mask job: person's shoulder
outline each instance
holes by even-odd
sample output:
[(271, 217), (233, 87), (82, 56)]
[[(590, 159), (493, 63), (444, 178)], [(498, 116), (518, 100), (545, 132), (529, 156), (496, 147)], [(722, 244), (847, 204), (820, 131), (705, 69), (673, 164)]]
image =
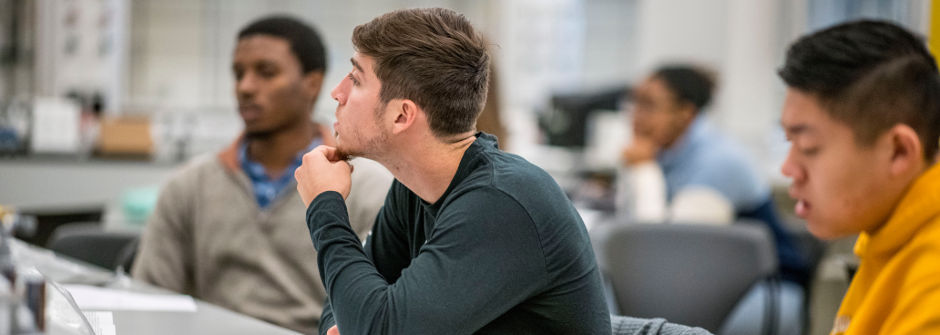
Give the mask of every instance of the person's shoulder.
[(896, 283), (903, 289), (898, 294), (900, 299), (910, 302), (914, 302), (935, 304), (940, 301), (940, 219), (934, 219), (928, 225), (919, 230), (909, 243), (905, 244), (902, 251), (895, 255), (891, 261), (892, 264), (904, 266), (894, 266), (889, 268), (903, 272), (891, 275), (896, 278), (903, 278), (902, 282)]
[(940, 218), (934, 218), (919, 228), (891, 257), (890, 263), (903, 266), (894, 266), (889, 268), (902, 272), (906, 282), (901, 286), (922, 285), (929, 285), (940, 291)]
[(550, 207), (557, 207), (568, 200), (564, 193), (552, 177), (544, 170), (520, 156), (502, 151), (489, 150), (484, 156), (473, 175), (472, 181), (467, 182), (464, 191), (471, 191), (485, 195), (489, 202), (513, 202), (529, 211), (537, 209), (546, 209)]
[[(913, 248), (916, 257), (929, 260), (931, 262), (936, 262), (935, 267), (938, 273), (940, 273), (940, 216), (931, 220), (917, 232), (908, 245), (908, 247)], [(936, 206), (940, 206), (940, 204), (933, 204)], [(938, 277), (937, 281), (940, 281), (940, 277)]]
[(705, 143), (694, 153), (695, 157), (691, 159), (689, 167), (693, 168), (689, 185), (698, 185), (710, 187), (717, 191), (727, 198), (737, 207), (749, 207), (764, 199), (767, 195), (769, 188), (758, 167), (743, 146), (722, 134), (717, 134), (715, 138), (710, 139)]
[(515, 193), (522, 190), (531, 190), (555, 184), (554, 179), (544, 170), (518, 155), (497, 150), (488, 150), (481, 155), (472, 175), (478, 186), (485, 186), (509, 193)]
[(695, 166), (703, 173), (725, 175), (732, 177), (752, 178), (756, 168), (752, 159), (744, 146), (730, 138), (721, 134), (707, 141), (694, 153), (696, 162)]
[[(468, 169), (466, 177), (452, 191), (449, 197), (453, 199), (463, 197), (469, 193), (486, 195), (493, 201), (505, 201), (509, 199), (520, 204), (532, 202), (526, 200), (557, 197), (557, 193), (564, 195), (553, 179), (547, 172), (518, 155), (502, 151), (496, 147), (494, 138), (488, 135), (484, 135), (468, 155), (464, 157), (461, 169)], [(481, 197), (472, 197), (477, 200)]]
[(185, 170), (189, 171), (194, 170), (219, 169), (224, 168), (224, 165), (218, 156), (218, 154), (212, 153), (204, 153), (196, 156), (183, 163), (180, 170)]
[(206, 175), (217, 175), (224, 172), (225, 168), (223, 164), (215, 154), (207, 153), (192, 158), (178, 166), (166, 182), (165, 188), (191, 188), (206, 180)]
[(697, 152), (700, 156), (700, 158), (716, 164), (737, 165), (744, 164), (748, 162), (746, 151), (743, 145), (734, 139), (722, 133), (712, 133), (714, 134), (702, 143), (701, 147)]

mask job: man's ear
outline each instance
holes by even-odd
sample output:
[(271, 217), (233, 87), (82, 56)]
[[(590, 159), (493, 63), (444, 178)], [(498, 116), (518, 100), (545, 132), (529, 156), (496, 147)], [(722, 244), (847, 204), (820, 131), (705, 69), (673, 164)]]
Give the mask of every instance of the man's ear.
[(412, 127), (423, 114), (423, 113), (413, 101), (409, 99), (394, 99), (389, 102), (389, 106), (393, 108), (392, 113), (392, 133), (397, 134), (401, 133)]
[(682, 102), (677, 111), (682, 118), (683, 123), (689, 124), (694, 120), (697, 114), (697, 110), (696, 106), (692, 103), (688, 102)]
[(890, 171), (892, 175), (902, 175), (913, 169), (920, 169), (925, 165), (923, 154), (923, 146), (916, 131), (906, 124), (897, 124), (888, 130), (884, 136), (888, 136), (889, 146), (891, 151), (890, 162)]
[(324, 76), (323, 72), (317, 71), (311, 71), (303, 76), (302, 80), (304, 89), (311, 97), (316, 98), (319, 94), (322, 87), (323, 80)]

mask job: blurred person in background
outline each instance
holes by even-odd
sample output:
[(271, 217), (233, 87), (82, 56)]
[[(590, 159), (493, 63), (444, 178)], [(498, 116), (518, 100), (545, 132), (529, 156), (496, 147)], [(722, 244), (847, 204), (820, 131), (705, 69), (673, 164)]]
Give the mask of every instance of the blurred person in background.
[(633, 221), (642, 222), (729, 223), (742, 219), (758, 220), (768, 226), (775, 240), (781, 273), (784, 279), (804, 285), (808, 278), (808, 269), (805, 261), (775, 212), (769, 186), (759, 175), (742, 147), (725, 136), (705, 119), (703, 110), (712, 99), (715, 82), (713, 75), (701, 69), (687, 65), (668, 65), (658, 69), (633, 89), (631, 110), (633, 139), (622, 152), (623, 173), (619, 176), (618, 189), (619, 204)]
[[(232, 62), (239, 113), (244, 123), (244, 133), (219, 154), (196, 158), (180, 170), (163, 186), (155, 211), (146, 226), (132, 273), (135, 278), (285, 327), (306, 333), (314, 332), (327, 296), (317, 269), (315, 251), (303, 223), (305, 205), (295, 191), (294, 171), (301, 163), (301, 155), (319, 145), (333, 143), (330, 129), (312, 121), (312, 114), (326, 70), (326, 51), (319, 36), (313, 28), (293, 17), (275, 16), (254, 21), (239, 32)], [(391, 182), (391, 175), (374, 161), (356, 160), (352, 191), (348, 201), (352, 228), (362, 239), (371, 227)]]
[(859, 234), (854, 251), (862, 261), (839, 308), (831, 334), (940, 334), (940, 175), (940, 167), (936, 163), (940, 133), (940, 78), (935, 60), (921, 39), (895, 24), (878, 21), (856, 21), (839, 25), (802, 37), (791, 46), (779, 74), (788, 87), (780, 121), (792, 146), (782, 167), (783, 174), (793, 179), (789, 194), (796, 200), (795, 213), (807, 221), (809, 231), (821, 238), (830, 239)]

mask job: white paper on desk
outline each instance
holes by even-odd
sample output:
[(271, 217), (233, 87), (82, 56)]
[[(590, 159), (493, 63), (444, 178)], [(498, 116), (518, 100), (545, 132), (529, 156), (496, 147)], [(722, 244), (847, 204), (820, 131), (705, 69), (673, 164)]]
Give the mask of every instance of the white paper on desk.
[(195, 312), (197, 308), (193, 298), (185, 295), (169, 294), (150, 294), (84, 285), (62, 285), (71, 294), (78, 306), (83, 310), (108, 310), (115, 311), (120, 310), (153, 311)]
[(92, 311), (90, 312), (83, 312), (91, 327), (96, 335), (116, 335), (116, 328), (113, 319), (113, 313), (109, 311)]

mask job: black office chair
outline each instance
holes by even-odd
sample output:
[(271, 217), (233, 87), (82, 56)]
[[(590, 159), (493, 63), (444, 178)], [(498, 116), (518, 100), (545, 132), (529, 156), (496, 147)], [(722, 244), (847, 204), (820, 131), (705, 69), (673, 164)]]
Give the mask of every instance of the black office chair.
[[(771, 316), (765, 320), (760, 320), (752, 334), (778, 334), (776, 325), (790, 320), (781, 320), (777, 302), (782, 292), (771, 279), (776, 273), (777, 263), (773, 241), (766, 227), (754, 225), (729, 225), (725, 226), (672, 224), (606, 224), (594, 228), (591, 234), (599, 264), (607, 278), (615, 313), (642, 318), (665, 318), (671, 322), (704, 328), (712, 332), (737, 333), (725, 325), (734, 310), (745, 297), (767, 297), (768, 303), (757, 304), (771, 308), (767, 313), (760, 313), (758, 317)], [(768, 294), (747, 294), (754, 289)], [(782, 313), (788, 316), (800, 313)]]
[(104, 231), (98, 223), (73, 223), (59, 226), (51, 236), (47, 247), (57, 253), (104, 268), (112, 270), (117, 269), (120, 264), (125, 270), (129, 271), (136, 253), (136, 247), (139, 234), (132, 232), (120, 232)]
[(135, 236), (133, 240), (127, 243), (123, 249), (119, 253), (114, 265), (113, 266), (115, 269), (120, 268), (128, 274), (130, 274), (135, 260), (137, 251), (139, 246), (140, 240), (139, 236)]

